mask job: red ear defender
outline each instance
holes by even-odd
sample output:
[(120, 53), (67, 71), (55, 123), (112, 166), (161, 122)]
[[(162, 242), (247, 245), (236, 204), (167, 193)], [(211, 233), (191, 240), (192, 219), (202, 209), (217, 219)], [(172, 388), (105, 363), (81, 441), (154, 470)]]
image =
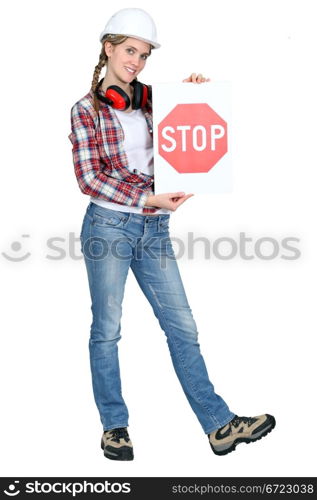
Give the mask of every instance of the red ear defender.
[(120, 110), (125, 110), (129, 108), (130, 104), (130, 100), (129, 96), (119, 87), (114, 85), (109, 87), (108, 87), (104, 97), (109, 100), (109, 104), (115, 109)]
[(141, 107), (142, 109), (145, 106), (147, 101), (149, 97), (149, 93), (148, 88), (146, 85), (144, 85), (143, 96)]
[[(106, 92), (100, 91), (100, 87), (103, 81), (103, 78), (98, 84), (95, 93), (98, 98), (103, 102), (111, 106), (115, 109), (124, 111), (129, 108), (131, 103), (128, 95), (118, 86), (114, 85), (108, 87)], [(144, 107), (150, 95), (149, 89), (147, 85), (141, 83), (136, 80), (130, 82), (134, 89), (134, 93), (132, 103), (132, 109), (139, 109)]]
[(133, 86), (134, 90), (134, 94), (132, 104), (132, 108), (135, 109), (143, 108), (145, 106), (148, 99), (148, 94), (149, 94), (147, 85), (141, 83), (136, 80), (133, 80), (131, 84)]

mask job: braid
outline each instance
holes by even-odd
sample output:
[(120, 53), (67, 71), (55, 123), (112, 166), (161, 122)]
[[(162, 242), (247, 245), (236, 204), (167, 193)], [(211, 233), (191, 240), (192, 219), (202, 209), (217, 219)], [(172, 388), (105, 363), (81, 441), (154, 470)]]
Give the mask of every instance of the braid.
[[(100, 73), (102, 69), (106, 64), (107, 60), (107, 56), (104, 52), (103, 46), (99, 57), (99, 61), (95, 68), (93, 76), (92, 84), (91, 85), (91, 89), (94, 93), (98, 84), (99, 80)], [(98, 113), (99, 109), (99, 102), (95, 94), (94, 95), (94, 107), (97, 113)]]

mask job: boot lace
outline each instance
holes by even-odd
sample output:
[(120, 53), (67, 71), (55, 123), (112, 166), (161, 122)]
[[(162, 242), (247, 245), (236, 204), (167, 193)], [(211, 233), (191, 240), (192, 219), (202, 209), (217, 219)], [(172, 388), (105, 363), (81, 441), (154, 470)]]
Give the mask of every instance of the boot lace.
[(129, 436), (126, 428), (115, 428), (117, 429), (112, 429), (110, 432), (112, 436), (112, 440), (113, 440), (119, 443), (121, 438), (123, 438), (127, 443), (129, 440)]
[(236, 415), (229, 423), (230, 430), (232, 431), (232, 426), (236, 428), (237, 427), (243, 422), (244, 423), (249, 427), (255, 422), (255, 419), (251, 417), (246, 417), (244, 416), (240, 417)]

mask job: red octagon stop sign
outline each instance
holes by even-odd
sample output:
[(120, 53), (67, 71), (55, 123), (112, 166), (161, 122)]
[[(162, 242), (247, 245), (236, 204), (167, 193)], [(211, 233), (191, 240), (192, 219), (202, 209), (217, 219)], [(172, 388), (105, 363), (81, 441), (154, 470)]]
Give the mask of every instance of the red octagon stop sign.
[(192, 104), (178, 104), (161, 122), (158, 127), (158, 140), (159, 154), (173, 167), (180, 173), (189, 173), (208, 172), (227, 152), (227, 124), (207, 103), (194, 103)]

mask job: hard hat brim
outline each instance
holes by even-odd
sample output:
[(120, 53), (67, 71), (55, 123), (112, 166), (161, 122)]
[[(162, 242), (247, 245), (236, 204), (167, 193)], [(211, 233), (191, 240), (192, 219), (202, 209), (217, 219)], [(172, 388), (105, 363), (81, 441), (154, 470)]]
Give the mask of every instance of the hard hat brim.
[[(150, 44), (151, 45), (156, 49), (161, 47), (161, 45), (156, 42), (154, 42), (150, 40), (132, 35), (124, 33), (120, 33), (120, 35), (126, 36), (128, 37), (137, 39), (145, 42)], [(116, 34), (118, 33), (102, 32), (99, 39), (101, 43), (103, 37), (107, 34)]]

